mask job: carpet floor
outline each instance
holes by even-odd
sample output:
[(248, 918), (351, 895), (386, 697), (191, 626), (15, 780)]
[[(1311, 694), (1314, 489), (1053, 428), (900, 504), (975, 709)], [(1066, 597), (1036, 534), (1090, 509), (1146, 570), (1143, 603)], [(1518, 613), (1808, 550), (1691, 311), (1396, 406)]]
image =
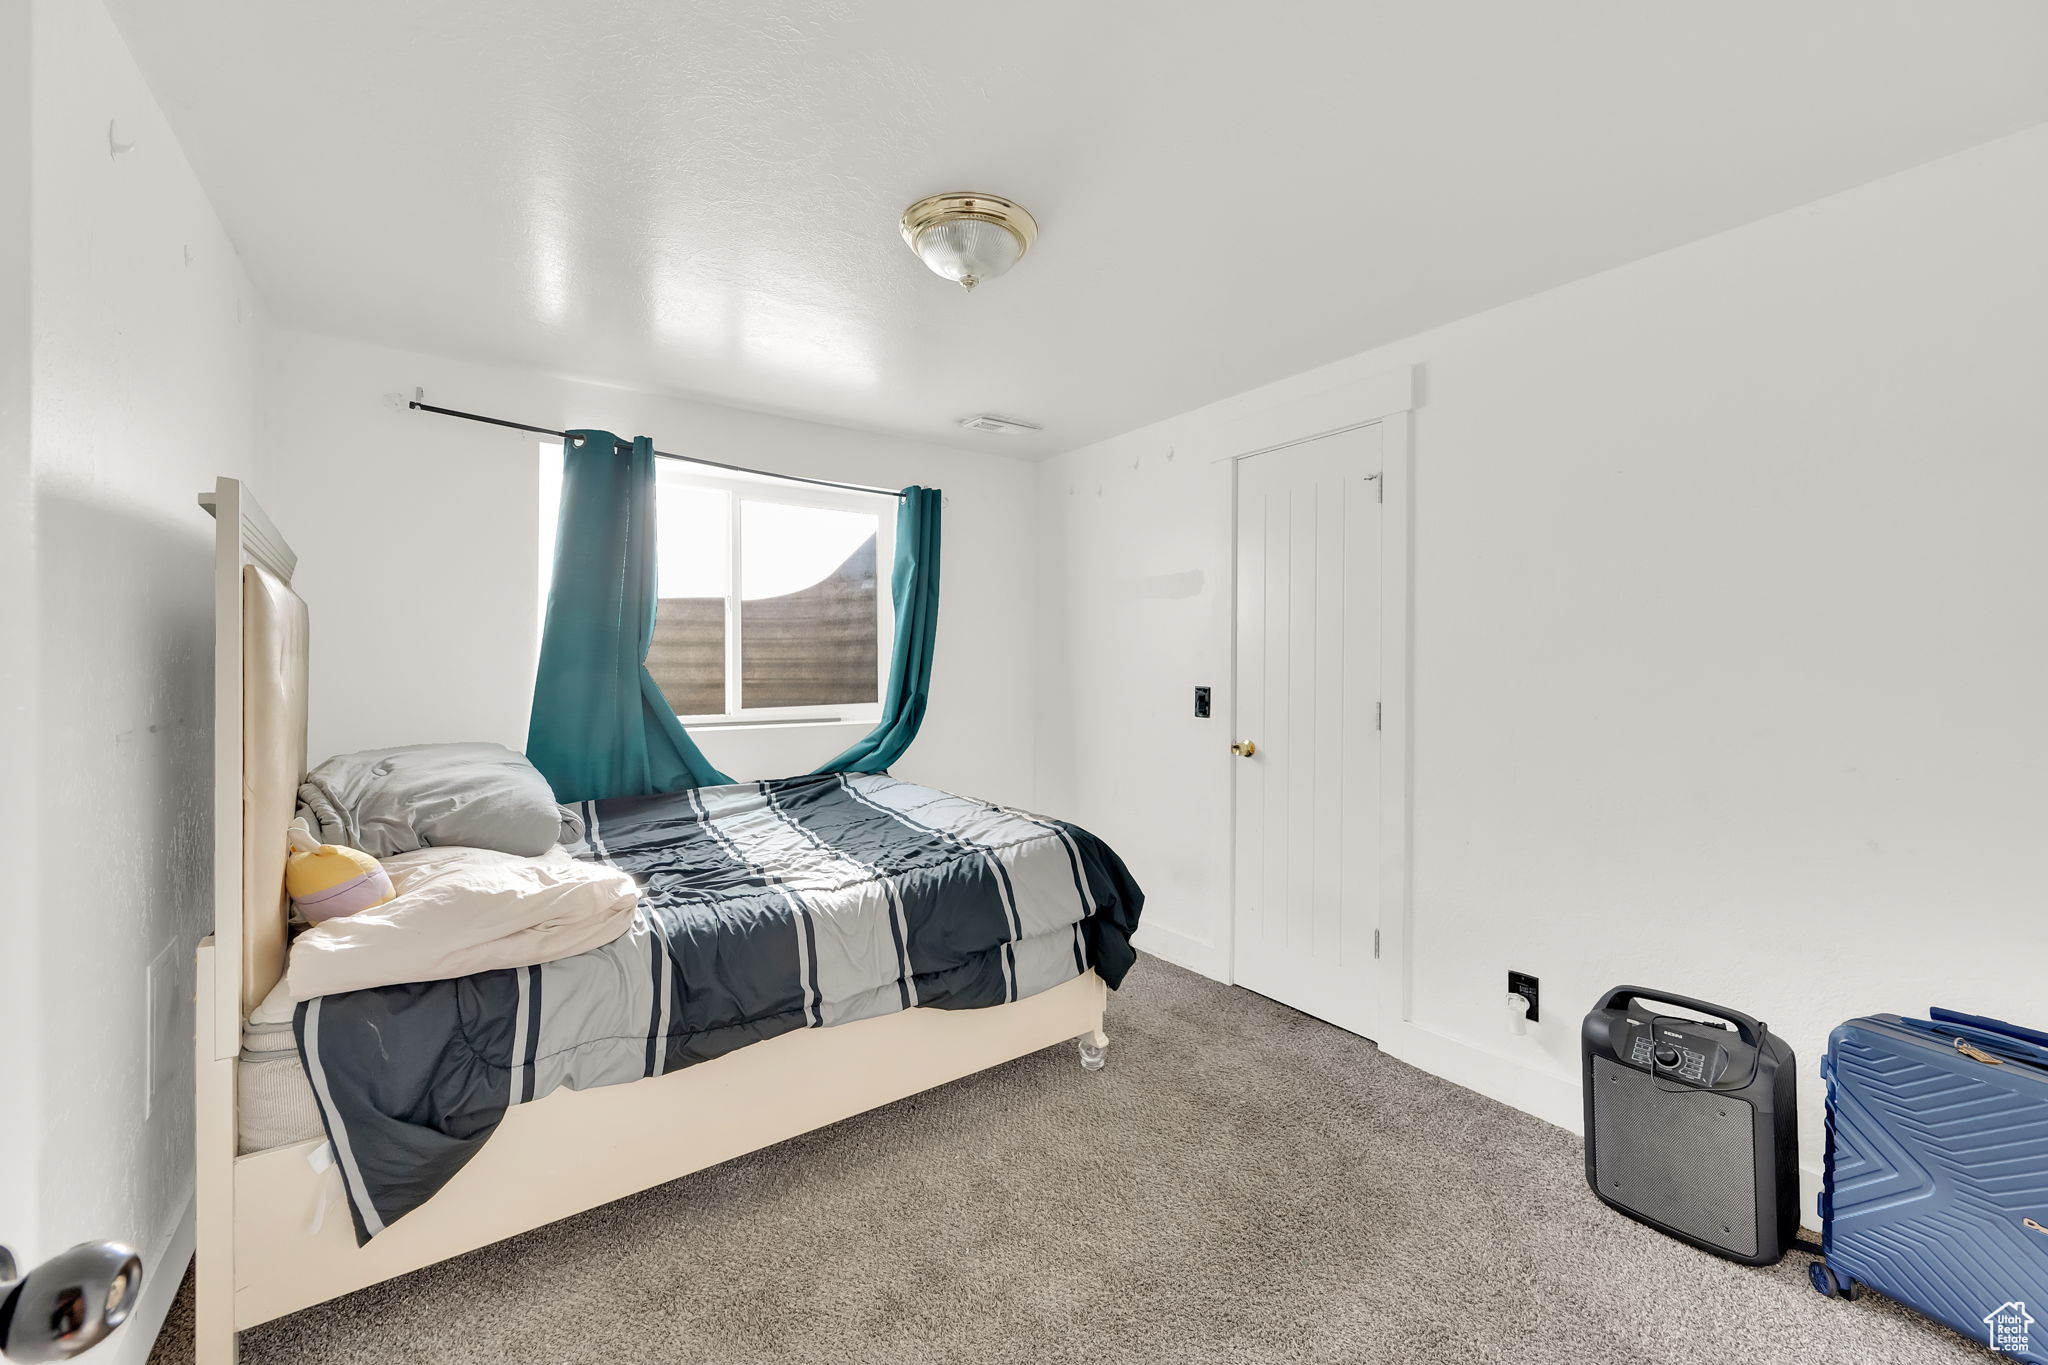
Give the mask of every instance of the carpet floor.
[[(1806, 1285), (1804, 1255), (1758, 1271), (1702, 1254), (1609, 1212), (1586, 1191), (1578, 1138), (1382, 1055), (1370, 1043), (1259, 997), (1144, 958), (1111, 1004), (1109, 1067), (1086, 1074), (1069, 1045), (1053, 1049), (242, 1334), (248, 1365), (466, 1363), (766, 1365), (889, 1362), (1343, 1362), (1580, 1365), (1597, 1361), (1922, 1365), (1998, 1357), (1874, 1295), (1855, 1303), (1822, 1300)], [(189, 1283), (151, 1361), (190, 1361)]]

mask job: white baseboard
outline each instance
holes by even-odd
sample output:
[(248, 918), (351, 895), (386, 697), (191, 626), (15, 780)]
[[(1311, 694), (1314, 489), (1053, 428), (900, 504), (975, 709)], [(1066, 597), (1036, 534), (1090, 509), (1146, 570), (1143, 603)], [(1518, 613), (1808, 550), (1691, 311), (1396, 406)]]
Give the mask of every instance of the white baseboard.
[(1519, 1060), (1411, 1021), (1382, 1027), (1381, 1050), (1402, 1061), (1577, 1134), (1583, 1129), (1583, 1102), (1578, 1078), (1535, 1068)]
[[(1411, 1022), (1383, 1030), (1392, 1036), (1380, 1041), (1381, 1050), (1409, 1064), (1577, 1134), (1583, 1135), (1583, 1099), (1579, 1078), (1537, 1069), (1506, 1055)], [(1823, 1184), (1820, 1167), (1802, 1162), (1799, 1168), (1800, 1187), (1798, 1203), (1801, 1225), (1812, 1230), (1821, 1226), (1815, 1202)]]
[[(1383, 1053), (1576, 1133), (1583, 1127), (1579, 1079), (1534, 1068), (1515, 1058), (1412, 1022), (1384, 1026), (1377, 1042)], [(1227, 955), (1215, 945), (1155, 920), (1142, 921), (1133, 941), (1140, 950), (1219, 981), (1229, 982)]]
[[(1570, 1131), (1583, 1136), (1583, 1101), (1579, 1078), (1535, 1068), (1518, 1059), (1411, 1021), (1382, 1026), (1381, 1051), (1406, 1063)], [(1141, 950), (1220, 981), (1228, 981), (1227, 963), (1214, 945), (1164, 925), (1144, 924), (1133, 941)], [(1799, 1169), (1801, 1224), (1811, 1230), (1820, 1226), (1815, 1200), (1823, 1184), (1820, 1167), (1802, 1162)]]
[(1184, 968), (1219, 981), (1229, 981), (1229, 964), (1223, 952), (1212, 943), (1153, 920), (1142, 921), (1133, 939), (1133, 945), (1142, 951)]
[(128, 1320), (91, 1355), (96, 1365), (146, 1365), (194, 1254), (196, 1234), (196, 1201), (188, 1201), (176, 1227), (162, 1248), (145, 1254), (143, 1290)]

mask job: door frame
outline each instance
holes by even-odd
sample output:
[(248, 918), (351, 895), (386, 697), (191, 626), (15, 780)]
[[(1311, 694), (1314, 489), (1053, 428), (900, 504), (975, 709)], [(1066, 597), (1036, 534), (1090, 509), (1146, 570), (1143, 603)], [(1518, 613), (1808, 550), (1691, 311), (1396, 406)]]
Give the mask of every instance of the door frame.
[[(1412, 936), (1412, 694), (1414, 481), (1411, 420), (1415, 391), (1414, 366), (1403, 366), (1263, 409), (1218, 426), (1206, 454), (1228, 479), (1229, 608), (1224, 657), (1231, 661), (1230, 740), (1240, 740), (1236, 673), (1238, 465), (1244, 459), (1373, 424), (1382, 428), (1381, 641), (1379, 699), (1382, 707), (1379, 828), (1380, 940), (1373, 984), (1373, 1039), (1388, 1050), (1413, 1016), (1409, 944)], [(1235, 980), (1237, 767), (1229, 767), (1229, 909), (1222, 935), (1224, 979)]]

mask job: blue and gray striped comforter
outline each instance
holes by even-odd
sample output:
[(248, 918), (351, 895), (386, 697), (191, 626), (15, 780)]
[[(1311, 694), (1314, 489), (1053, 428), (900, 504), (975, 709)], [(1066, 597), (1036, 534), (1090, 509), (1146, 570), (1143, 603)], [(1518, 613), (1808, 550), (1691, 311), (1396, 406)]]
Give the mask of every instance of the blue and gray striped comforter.
[(566, 1086), (579, 1089), (656, 1076), (798, 1028), (835, 1025), (913, 1007), (978, 1008), (1034, 995), (1094, 967), (1113, 988), (1128, 969), (1143, 896), (1114, 852), (1080, 828), (876, 775), (826, 775), (583, 804), (586, 841), (571, 851), (630, 872), (643, 891), (632, 929), (608, 946), (541, 966), (326, 996), (299, 1006), (298, 1041), (362, 1242), (435, 1194), (482, 1146), (510, 1107)]

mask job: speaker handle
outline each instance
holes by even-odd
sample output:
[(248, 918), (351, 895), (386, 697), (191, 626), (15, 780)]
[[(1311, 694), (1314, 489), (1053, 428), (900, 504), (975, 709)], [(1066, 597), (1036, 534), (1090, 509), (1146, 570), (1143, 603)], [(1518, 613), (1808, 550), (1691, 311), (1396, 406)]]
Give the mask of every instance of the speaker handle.
[(1743, 1041), (1752, 1048), (1761, 1050), (1766, 1027), (1749, 1015), (1688, 996), (1646, 988), (1623, 986), (1609, 991), (1601, 1002), (1600, 1009), (1614, 1009), (1624, 1006), (1628, 999), (1637, 998), (1678, 1007), (1696, 1013), (1733, 1023)]

